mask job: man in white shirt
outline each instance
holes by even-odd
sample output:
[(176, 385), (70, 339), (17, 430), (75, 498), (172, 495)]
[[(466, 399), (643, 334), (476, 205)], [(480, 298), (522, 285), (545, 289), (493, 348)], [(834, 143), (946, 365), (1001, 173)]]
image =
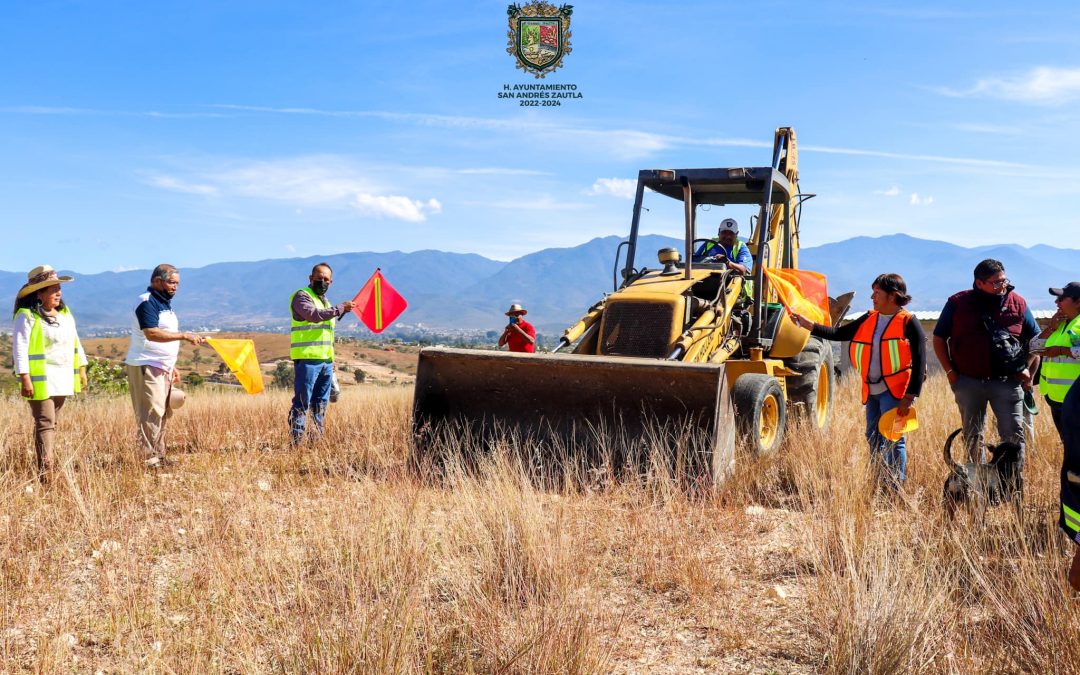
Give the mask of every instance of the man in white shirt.
[(148, 290), (139, 296), (135, 306), (129, 350), (125, 361), (130, 393), (136, 420), (136, 439), (148, 467), (154, 468), (162, 466), (165, 460), (165, 427), (169, 415), (168, 400), (173, 384), (179, 381), (179, 373), (175, 368), (181, 341), (186, 341), (194, 345), (204, 344), (205, 339), (197, 334), (180, 332), (178, 319), (171, 307), (171, 301), (177, 291), (180, 279), (178, 268), (168, 264), (160, 264), (153, 270)]

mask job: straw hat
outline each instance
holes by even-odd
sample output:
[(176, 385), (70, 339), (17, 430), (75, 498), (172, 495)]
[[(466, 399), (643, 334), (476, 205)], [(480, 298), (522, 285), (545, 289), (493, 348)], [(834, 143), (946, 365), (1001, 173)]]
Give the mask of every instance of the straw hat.
[(507, 316), (514, 315), (524, 315), (528, 313), (520, 304), (514, 303), (506, 313)]
[(184, 391), (175, 387), (171, 387), (167, 403), (167, 407), (172, 410), (176, 410), (182, 407), (186, 400), (186, 395)]
[(21, 299), (43, 288), (61, 283), (71, 282), (74, 278), (70, 276), (58, 276), (56, 270), (49, 265), (42, 265), (33, 269), (27, 274), (28, 280), (18, 292), (17, 299)]

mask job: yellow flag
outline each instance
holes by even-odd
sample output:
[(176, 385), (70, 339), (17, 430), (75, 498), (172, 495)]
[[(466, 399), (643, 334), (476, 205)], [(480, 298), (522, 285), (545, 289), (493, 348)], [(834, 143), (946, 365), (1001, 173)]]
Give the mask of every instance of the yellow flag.
[(263, 391), (263, 382), (262, 375), (252, 339), (227, 339), (211, 338), (206, 341), (214, 348), (242, 385), (248, 394), (257, 394)]

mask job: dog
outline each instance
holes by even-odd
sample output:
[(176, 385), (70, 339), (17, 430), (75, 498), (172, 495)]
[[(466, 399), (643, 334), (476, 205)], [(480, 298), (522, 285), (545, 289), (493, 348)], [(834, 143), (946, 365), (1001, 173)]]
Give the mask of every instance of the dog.
[(960, 504), (969, 504), (976, 507), (978, 514), (983, 514), (988, 506), (994, 506), (1011, 501), (1019, 511), (1022, 501), (1023, 483), (1021, 459), (1021, 448), (1018, 444), (1009, 442), (987, 447), (992, 459), (987, 463), (955, 463), (951, 453), (951, 446), (954, 440), (963, 430), (957, 429), (948, 437), (943, 450), (944, 459), (950, 470), (943, 487), (943, 500), (947, 515), (952, 518)]

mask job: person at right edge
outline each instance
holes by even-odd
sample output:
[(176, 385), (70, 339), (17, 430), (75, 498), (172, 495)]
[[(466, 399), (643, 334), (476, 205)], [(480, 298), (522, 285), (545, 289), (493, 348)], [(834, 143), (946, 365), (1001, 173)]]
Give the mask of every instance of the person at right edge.
[(1073, 281), (1060, 288), (1049, 288), (1058, 308), (1047, 327), (1032, 343), (1033, 350), (1038, 352), (1042, 359), (1039, 387), (1051, 410), (1053, 420), (1063, 444), (1063, 460), (1060, 475), (1060, 503), (1059, 526), (1077, 546), (1068, 575), (1068, 581), (1073, 590), (1080, 592), (1080, 389), (1075, 384), (1080, 375), (1080, 282)]
[(906, 440), (904, 436), (892, 444), (879, 433), (878, 424), (883, 414), (895, 408), (900, 417), (907, 416), (921, 389), (925, 376), (926, 338), (918, 319), (902, 308), (911, 301), (904, 279), (898, 274), (886, 273), (878, 276), (871, 285), (872, 310), (844, 326), (834, 327), (815, 324), (793, 312), (789, 316), (796, 325), (809, 329), (814, 336), (834, 341), (850, 341), (849, 352), (852, 365), (858, 372), (862, 383), (861, 397), (865, 407), (865, 434), (870, 447), (870, 457), (880, 485), (891, 490), (899, 489), (906, 477)]
[(1022, 491), (1025, 441), (1022, 421), (1024, 393), (1033, 387), (1032, 376), (1039, 358), (1029, 353), (1028, 343), (1040, 330), (1025, 300), (1017, 293), (1006, 277), (1004, 265), (999, 260), (985, 259), (974, 268), (973, 288), (955, 294), (947, 300), (933, 334), (933, 343), (936, 356), (944, 369), (960, 413), (968, 461), (978, 463), (983, 461), (983, 432), (988, 404), (995, 415), (1000, 442), (1011, 442), (1019, 446), (1018, 474), (1019, 484), (1013, 489)]
[(330, 264), (322, 262), (314, 266), (309, 277), (309, 285), (294, 292), (290, 299), (291, 328), (290, 355), (294, 368), (294, 394), (288, 417), (291, 444), (294, 448), (301, 443), (305, 434), (307, 414), (309, 410), (319, 436), (324, 432), (324, 419), (332, 387), (334, 351), (334, 323), (353, 309), (354, 303), (348, 300), (332, 307), (325, 296), (334, 278)]

